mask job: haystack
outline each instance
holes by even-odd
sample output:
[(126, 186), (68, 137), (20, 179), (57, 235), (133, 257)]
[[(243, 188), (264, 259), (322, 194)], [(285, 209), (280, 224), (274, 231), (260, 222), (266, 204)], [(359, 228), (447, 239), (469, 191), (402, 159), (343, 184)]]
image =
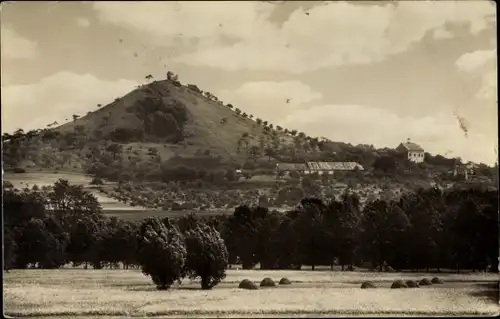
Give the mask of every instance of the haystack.
[(241, 281), (238, 288), (243, 289), (252, 290), (254, 290), (258, 289), (257, 285), (253, 282), (247, 279), (243, 279), (245, 280)]
[(375, 284), (373, 282), (369, 281), (366, 281), (362, 283), (361, 288), (361, 289), (365, 289), (376, 288)]
[(291, 281), (287, 278), (281, 278), (279, 282), (279, 285), (290, 285), (291, 283)]
[(260, 284), (261, 287), (272, 287), (276, 286), (276, 284), (271, 278), (267, 277), (263, 279)]
[(406, 282), (406, 286), (409, 288), (419, 288), (419, 286), (418, 282), (411, 280), (407, 280)]
[(422, 286), (427, 286), (432, 285), (431, 279), (430, 281), (428, 278), (422, 278), (424, 279), (420, 280), (419, 285)]
[(442, 284), (444, 283), (443, 280), (439, 279), (441, 278), (435, 277), (433, 279), (432, 277), (431, 283), (434, 284)]
[(391, 289), (394, 289), (407, 288), (407, 286), (403, 280), (397, 280), (393, 282), (391, 286)]

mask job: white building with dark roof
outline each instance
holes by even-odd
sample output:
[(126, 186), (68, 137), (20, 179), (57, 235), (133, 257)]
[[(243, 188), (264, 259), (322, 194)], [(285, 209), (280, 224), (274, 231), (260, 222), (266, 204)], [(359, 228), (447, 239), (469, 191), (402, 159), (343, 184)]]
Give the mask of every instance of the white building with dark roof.
[(402, 143), (395, 149), (399, 152), (404, 152), (407, 156), (408, 160), (409, 160), (415, 163), (420, 163), (424, 162), (424, 156), (425, 152), (423, 148), (417, 144), (410, 141), (409, 137), (405, 143)]

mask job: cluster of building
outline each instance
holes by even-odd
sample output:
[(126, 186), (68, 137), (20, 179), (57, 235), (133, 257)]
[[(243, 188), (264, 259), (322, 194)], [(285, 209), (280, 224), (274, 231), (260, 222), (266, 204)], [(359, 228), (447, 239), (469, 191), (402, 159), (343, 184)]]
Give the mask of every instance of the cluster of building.
[(316, 173), (320, 175), (333, 175), (335, 171), (347, 171), (364, 170), (363, 166), (356, 162), (307, 162), (305, 163), (278, 163), (276, 167), (278, 174), (288, 174), (292, 172), (296, 172), (300, 174), (306, 175)]
[[(302, 175), (306, 175), (316, 173), (320, 175), (333, 175), (334, 172), (347, 171), (364, 170), (363, 166), (356, 162), (308, 162), (304, 163), (281, 163), (277, 164), (276, 168), (278, 175), (286, 175), (292, 172), (296, 172)], [(407, 139), (407, 141), (399, 144), (395, 151), (405, 154), (408, 160), (415, 163), (423, 163), (425, 159), (425, 150), (417, 144)], [(454, 175), (464, 175), (466, 179), (471, 175), (473, 175), (477, 165), (471, 162), (464, 164), (458, 165), (450, 172)]]

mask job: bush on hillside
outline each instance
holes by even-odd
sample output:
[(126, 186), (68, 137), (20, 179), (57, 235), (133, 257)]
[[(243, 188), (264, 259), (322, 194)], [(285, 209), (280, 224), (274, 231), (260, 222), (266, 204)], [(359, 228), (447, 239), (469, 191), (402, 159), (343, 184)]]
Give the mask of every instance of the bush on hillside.
[(144, 136), (144, 130), (141, 128), (118, 127), (109, 133), (109, 138), (113, 141), (119, 143), (126, 143), (143, 140)]
[(189, 84), (188, 83), (187, 88), (200, 94), (204, 93), (202, 91), (202, 90), (197, 87), (198, 86), (193, 84)]
[(26, 173), (26, 170), (23, 168), (21, 168), (17, 167), (13, 169), (14, 174), (15, 173), (19, 173), (17, 174), (22, 173)]
[(397, 280), (393, 282), (391, 286), (391, 289), (397, 289), (404, 288), (408, 288), (404, 281), (402, 280)]
[(261, 287), (272, 287), (276, 286), (276, 284), (271, 278), (267, 277), (263, 279), (260, 284)]
[(432, 278), (431, 283), (434, 284), (443, 284), (444, 282), (443, 280), (437, 277), (433, 277), (435, 278)]
[(291, 281), (287, 278), (281, 278), (279, 282), (279, 285), (290, 285), (291, 283)]
[(428, 278), (422, 278), (424, 279), (420, 280), (419, 285), (422, 286), (427, 286), (432, 285), (431, 279), (430, 281)]
[(241, 281), (238, 287), (238, 288), (243, 289), (252, 290), (256, 290), (258, 289), (257, 285), (253, 282), (247, 279), (243, 279), (245, 280)]
[(375, 284), (373, 282), (369, 281), (366, 281), (362, 283), (361, 288), (361, 289), (365, 289), (376, 288)]
[(410, 288), (419, 288), (419, 286), (418, 282), (411, 280), (407, 280), (406, 283), (407, 287)]

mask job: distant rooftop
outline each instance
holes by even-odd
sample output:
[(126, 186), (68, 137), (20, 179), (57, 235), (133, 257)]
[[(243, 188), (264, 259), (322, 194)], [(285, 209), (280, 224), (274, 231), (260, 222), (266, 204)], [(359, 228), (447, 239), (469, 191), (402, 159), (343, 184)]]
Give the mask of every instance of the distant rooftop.
[(404, 143), (401, 144), (409, 151), (418, 151), (423, 152), (424, 150), (421, 146), (415, 143), (408, 141)]

